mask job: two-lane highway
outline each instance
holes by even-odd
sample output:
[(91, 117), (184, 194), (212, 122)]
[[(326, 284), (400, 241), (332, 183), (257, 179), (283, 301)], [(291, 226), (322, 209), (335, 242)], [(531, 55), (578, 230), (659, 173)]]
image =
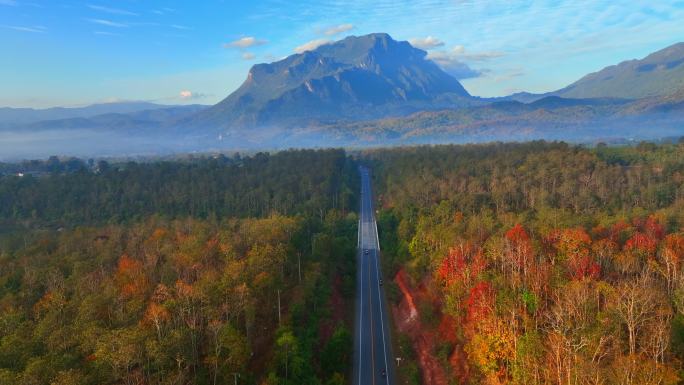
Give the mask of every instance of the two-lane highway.
[(394, 383), (393, 357), (390, 340), (389, 315), (386, 310), (384, 291), (382, 286), (383, 280), (379, 259), (380, 251), (376, 220), (374, 215), (369, 170), (363, 166), (360, 170), (361, 178), (361, 211), (359, 225), (359, 232), (357, 266), (356, 316), (354, 362), (354, 384), (361, 385), (388, 385)]

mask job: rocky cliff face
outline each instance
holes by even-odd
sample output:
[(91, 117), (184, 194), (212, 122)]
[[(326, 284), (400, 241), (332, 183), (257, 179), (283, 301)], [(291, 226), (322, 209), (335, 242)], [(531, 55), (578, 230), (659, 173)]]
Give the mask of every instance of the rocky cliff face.
[(391, 114), (401, 114), (423, 109), (451, 107), (470, 104), (473, 99), (456, 79), (446, 73), (435, 64), (426, 58), (426, 52), (413, 47), (407, 42), (394, 41), (388, 34), (373, 34), (358, 37), (354, 36), (299, 54), (293, 55), (275, 63), (255, 65), (249, 72), (247, 79), (239, 89), (218, 104), (196, 116), (192, 123), (217, 128), (246, 127), (293, 121), (304, 122), (308, 120), (347, 120), (382, 117)]

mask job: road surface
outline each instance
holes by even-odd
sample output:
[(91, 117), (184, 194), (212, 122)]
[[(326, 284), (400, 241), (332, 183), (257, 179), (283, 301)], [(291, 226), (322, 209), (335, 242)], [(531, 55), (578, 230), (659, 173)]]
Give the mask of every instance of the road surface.
[(369, 170), (363, 166), (360, 170), (361, 178), (361, 212), (359, 226), (357, 265), (356, 315), (353, 383), (357, 385), (387, 385), (394, 384), (394, 360), (390, 341), (389, 314), (387, 310), (383, 287), (379, 284), (383, 278), (380, 266), (380, 250), (376, 224), (373, 207)]

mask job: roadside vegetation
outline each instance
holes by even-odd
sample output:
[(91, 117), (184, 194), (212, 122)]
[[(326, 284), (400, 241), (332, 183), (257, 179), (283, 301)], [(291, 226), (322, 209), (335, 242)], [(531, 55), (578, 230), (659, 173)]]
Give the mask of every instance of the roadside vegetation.
[(408, 383), (457, 384), (676, 384), (681, 380), (684, 355), (684, 168), (684, 144), (655, 145), (646, 143), (633, 147), (599, 147), (590, 149), (559, 143), (533, 142), (529, 143), (422, 147), (369, 151), (362, 158), (373, 166), (380, 211), (378, 222), (386, 269), (395, 275), (391, 293), (400, 355), (417, 366), (400, 365), (400, 371)]

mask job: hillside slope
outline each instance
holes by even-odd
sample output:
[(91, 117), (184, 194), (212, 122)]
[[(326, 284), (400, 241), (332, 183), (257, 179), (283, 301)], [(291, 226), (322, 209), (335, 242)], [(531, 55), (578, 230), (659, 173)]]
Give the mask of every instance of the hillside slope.
[(617, 65), (607, 67), (597, 72), (587, 75), (576, 82), (554, 93), (560, 96), (570, 98), (616, 98), (637, 99), (658, 96), (664, 96), (672, 94), (684, 89), (684, 43), (678, 43), (653, 53), (642, 59), (625, 61)]

